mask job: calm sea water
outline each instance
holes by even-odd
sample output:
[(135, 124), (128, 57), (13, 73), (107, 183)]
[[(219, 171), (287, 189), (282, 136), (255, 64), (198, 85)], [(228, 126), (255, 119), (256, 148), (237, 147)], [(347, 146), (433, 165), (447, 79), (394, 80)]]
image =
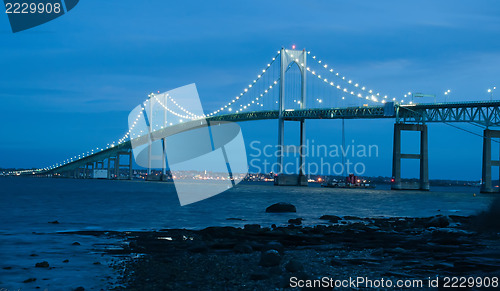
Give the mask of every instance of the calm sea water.
[[(117, 243), (110, 239), (64, 234), (60, 232), (82, 230), (150, 230), (166, 228), (200, 228), (225, 225), (240, 226), (250, 223), (257, 223), (264, 226), (286, 224), (289, 218), (302, 217), (306, 226), (325, 222), (317, 219), (323, 214), (348, 215), (364, 217), (395, 216), (423, 217), (440, 214), (471, 215), (485, 209), (496, 196), (479, 194), (476, 187), (432, 187), (432, 192), (406, 191), (390, 191), (387, 185), (378, 186), (376, 190), (354, 189), (328, 189), (317, 187), (275, 187), (269, 183), (255, 183), (239, 185), (235, 188), (206, 200), (185, 207), (180, 206), (172, 183), (131, 181), (85, 180), (29, 178), (0, 178), (0, 281), (0, 287), (9, 290), (30, 290), (39, 287), (43, 290), (70, 290), (82, 285), (88, 290), (107, 289), (106, 282), (116, 275), (107, 267), (108, 257), (103, 257), (100, 251), (104, 245)], [(297, 208), (297, 214), (269, 214), (264, 212), (267, 206), (280, 201), (293, 203)], [(34, 268), (35, 262), (48, 261), (52, 269)], [(37, 278), (35, 282), (21, 283), (28, 278)], [(229, 218), (239, 218), (245, 221), (226, 220)], [(80, 242), (80, 246), (71, 245), (76, 241)], [(59, 224), (47, 223), (57, 220)], [(93, 262), (102, 262), (98, 266)]]

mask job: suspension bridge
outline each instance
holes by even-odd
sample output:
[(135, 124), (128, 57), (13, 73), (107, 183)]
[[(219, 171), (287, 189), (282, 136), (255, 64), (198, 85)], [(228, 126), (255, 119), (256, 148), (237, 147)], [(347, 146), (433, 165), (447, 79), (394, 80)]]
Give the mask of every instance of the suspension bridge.
[[(429, 190), (427, 124), (432, 123), (444, 123), (454, 127), (456, 123), (465, 123), (477, 125), (483, 129), (483, 151), (481, 192), (497, 192), (498, 188), (492, 186), (492, 167), (496, 166), (500, 167), (500, 161), (492, 160), (491, 143), (494, 138), (500, 138), (500, 130), (490, 129), (500, 126), (500, 101), (493, 101), (446, 103), (413, 103), (411, 91), (399, 97), (386, 95), (347, 77), (307, 50), (286, 49), (282, 48), (243, 90), (212, 112), (204, 114), (202, 110), (194, 110), (182, 100), (177, 100), (167, 93), (159, 94), (151, 93), (148, 97), (129, 117), (129, 130), (118, 140), (108, 144), (74, 156), (50, 166), (34, 170), (15, 171), (8, 173), (14, 175), (28, 175), (82, 178), (91, 178), (95, 169), (103, 169), (107, 179), (131, 179), (133, 161), (132, 144), (143, 145), (192, 128), (195, 124), (212, 123), (226, 121), (238, 122), (271, 119), (278, 121), (277, 148), (283, 150), (285, 121), (295, 121), (300, 123), (300, 145), (304, 145), (306, 136), (305, 122), (309, 119), (394, 119), (393, 165), (392, 174), (394, 182), (392, 189), (411, 189)], [(401, 163), (402, 159), (415, 159), (420, 161), (420, 175), (418, 185), (410, 185), (401, 179)], [(304, 153), (300, 152), (299, 172), (295, 175), (287, 175), (280, 173), (275, 179), (276, 185), (307, 185)], [(401, 147), (401, 135), (402, 131), (416, 131), (420, 133), (420, 154), (406, 154)], [(283, 166), (283, 152), (278, 152), (277, 162), (278, 166)], [(138, 125), (143, 118), (148, 122), (146, 127)], [(166, 174), (165, 165), (161, 173)], [(148, 173), (152, 172), (149, 166)]]

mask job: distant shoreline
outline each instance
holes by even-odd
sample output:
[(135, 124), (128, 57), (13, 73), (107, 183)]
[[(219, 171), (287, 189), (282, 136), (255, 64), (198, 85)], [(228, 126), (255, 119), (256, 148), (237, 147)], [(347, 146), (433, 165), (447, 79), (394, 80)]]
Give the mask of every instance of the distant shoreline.
[[(430, 179), (429, 181), (431, 186), (440, 186), (463, 187), (480, 187), (480, 180), (464, 180), (442, 179)], [(373, 184), (378, 185), (391, 185), (391, 177), (383, 177), (381, 176), (377, 177), (363, 176), (362, 178), (368, 181)], [(28, 175), (15, 176), (11, 175), (5, 175), (6, 172), (10, 171), (31, 170), (29, 169), (0, 169), (0, 177), (32, 177)], [(322, 177), (322, 179), (333, 179), (342, 180), (344, 177), (336, 176), (330, 176), (316, 175), (313, 177)], [(242, 182), (248, 183), (257, 182), (261, 183), (266, 182), (272, 183), (272, 181), (254, 180), (250, 180), (246, 178)], [(416, 178), (409, 178), (407, 179), (403, 179), (404, 182), (413, 182), (417, 183), (419, 180)], [(493, 184), (500, 184), (500, 181), (492, 180)], [(135, 178), (131, 180), (144, 180), (139, 178)], [(267, 174), (251, 174), (254, 175), (269, 175)], [(316, 183), (320, 184), (323, 182), (309, 182), (312, 183)], [(165, 182), (172, 182), (172, 180), (168, 180)], [(53, 178), (65, 179), (63, 178), (55, 177)]]

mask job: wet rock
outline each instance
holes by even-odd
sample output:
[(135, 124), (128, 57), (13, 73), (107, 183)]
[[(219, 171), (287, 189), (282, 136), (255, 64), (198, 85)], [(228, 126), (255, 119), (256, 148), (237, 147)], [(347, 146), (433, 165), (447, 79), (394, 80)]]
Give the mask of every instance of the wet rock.
[(75, 288), (74, 291), (85, 291), (85, 288), (80, 286), (80, 287)]
[(25, 280), (24, 279), (23, 283), (29, 283), (33, 282), (37, 280), (36, 278), (29, 278)]
[(274, 204), (266, 208), (266, 213), (281, 213), (296, 212), (296, 207), (293, 205), (289, 203), (284, 202), (281, 202)]
[(231, 221), (247, 221), (245, 219), (239, 218), (226, 218), (226, 220)]
[(455, 215), (449, 215), (448, 217), (454, 222), (461, 223), (465, 223), (469, 222), (470, 218), (470, 217)]
[(77, 246), (82, 245), (78, 242), (73, 242), (72, 245)]
[(99, 262), (94, 262), (93, 265), (101, 265), (101, 263)]
[(288, 223), (296, 225), (301, 225), (302, 223), (303, 218), (298, 218), (294, 219), (290, 219), (289, 218)]
[(290, 272), (295, 273), (301, 271), (303, 271), (303, 266), (301, 262), (295, 259), (291, 259), (285, 266), (285, 269)]
[(313, 227), (312, 232), (314, 233), (321, 234), (327, 231), (328, 227), (324, 225), (317, 225)]
[(41, 261), (43, 262), (39, 262), (35, 264), (35, 267), (40, 268), (47, 268), (49, 267), (49, 263), (46, 261)]
[(284, 253), (284, 247), (280, 242), (272, 241), (263, 246), (262, 251), (275, 250), (282, 254)]
[(369, 225), (365, 227), (367, 230), (376, 231), (378, 231), (382, 229), (378, 226), (374, 225)]
[(281, 256), (278, 251), (274, 250), (270, 250), (262, 252), (261, 257), (259, 264), (260, 265), (266, 267), (270, 267), (279, 265), (281, 261)]
[(271, 267), (267, 270), (270, 275), (273, 276), (277, 275), (281, 275), (283, 272), (282, 268), (278, 265), (278, 266)]
[(208, 246), (204, 243), (196, 243), (188, 248), (188, 251), (195, 253), (203, 253), (208, 251)]
[(238, 244), (232, 249), (237, 253), (251, 253), (253, 252), (253, 248), (249, 244), (243, 243), (239, 244)]
[(39, 255), (36, 254), (30, 254), (31, 257), (35, 257)]
[(496, 232), (500, 231), (500, 198), (496, 198), (492, 203), (487, 211), (481, 212), (480, 214), (473, 218), (472, 223), (473, 228), (478, 230), (487, 232), (491, 231), (492, 232)]
[(343, 218), (346, 220), (361, 220), (361, 218), (354, 216), (344, 216)]
[(434, 227), (443, 228), (449, 226), (450, 222), (449, 218), (446, 216), (438, 216), (431, 218), (426, 224), (425, 222), (425, 227)]
[(65, 261), (61, 261), (64, 263), (68, 263), (70, 261), (67, 259), (63, 260)]
[(47, 222), (50, 224), (59, 224), (59, 223), (56, 219), (55, 221)]
[(7, 267), (3, 267), (4, 270), (10, 270), (13, 268), (9, 266)]
[(241, 229), (233, 227), (225, 226), (227, 227), (208, 227), (199, 232), (208, 238), (212, 239), (217, 238), (225, 238), (232, 237), (236, 234), (240, 233)]
[(264, 270), (260, 270), (251, 274), (250, 275), (250, 279), (253, 280), (257, 281), (260, 280), (264, 280), (268, 278), (270, 278), (269, 277), (268, 273), (263, 271)]
[(333, 215), (324, 215), (319, 218), (319, 219), (323, 220), (327, 220), (333, 223), (336, 223), (342, 219), (341, 217)]
[(244, 230), (251, 231), (259, 231), (261, 228), (262, 227), (258, 224), (248, 224), (244, 225)]

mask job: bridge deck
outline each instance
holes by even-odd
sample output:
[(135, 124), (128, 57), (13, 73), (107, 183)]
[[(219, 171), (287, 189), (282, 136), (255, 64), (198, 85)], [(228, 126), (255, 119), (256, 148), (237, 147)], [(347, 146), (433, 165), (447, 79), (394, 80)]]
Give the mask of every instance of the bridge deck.
[[(317, 119), (370, 119), (395, 118), (398, 123), (462, 122), (473, 123), (487, 127), (500, 126), (500, 101), (480, 101), (476, 102), (441, 103), (431, 104), (394, 105), (394, 109), (387, 110), (387, 106), (373, 106), (338, 108), (323, 108), (296, 110), (287, 110), (283, 112), (283, 119), (288, 120)], [(130, 152), (132, 144), (129, 140), (119, 145), (110, 148), (42, 173), (54, 173), (72, 170), (92, 162), (101, 161), (107, 158), (115, 156), (120, 152)], [(238, 122), (256, 120), (279, 119), (279, 110), (271, 110), (212, 116), (205, 120), (210, 121), (229, 121)], [(191, 128), (204, 125), (203, 120), (196, 120), (175, 125), (153, 132), (152, 136), (154, 140)], [(134, 143), (141, 144), (147, 143), (149, 137), (147, 135), (134, 139)]]

